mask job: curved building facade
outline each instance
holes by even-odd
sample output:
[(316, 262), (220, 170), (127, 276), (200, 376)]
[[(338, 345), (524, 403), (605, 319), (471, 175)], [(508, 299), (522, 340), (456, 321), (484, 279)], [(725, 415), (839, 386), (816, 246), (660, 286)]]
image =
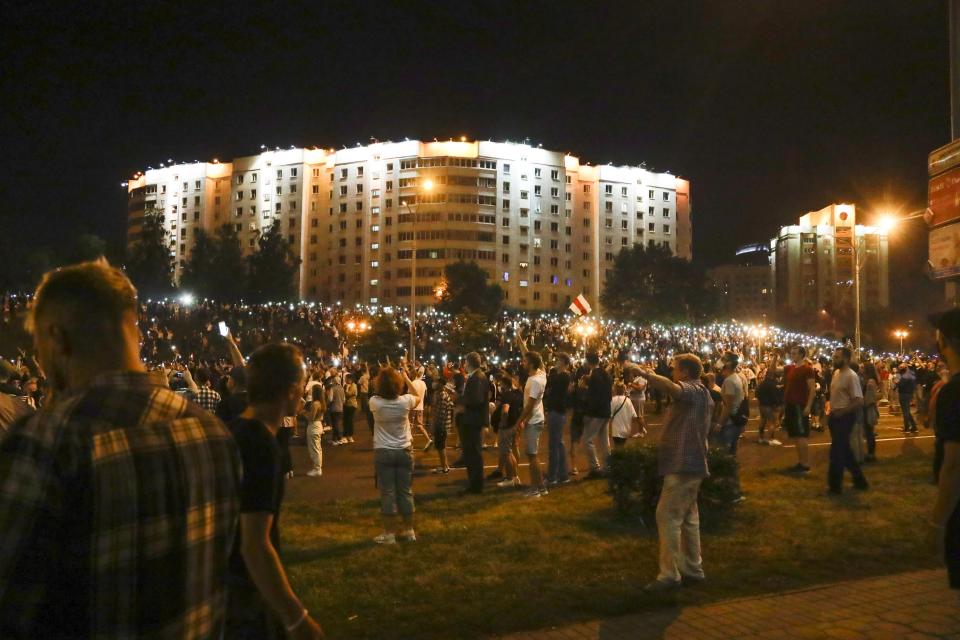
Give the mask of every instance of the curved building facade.
[(441, 283), (444, 265), (459, 260), (474, 261), (505, 289), (509, 307), (534, 310), (564, 309), (580, 292), (595, 302), (618, 251), (636, 244), (668, 246), (675, 255), (691, 258), (692, 232), (689, 182), (668, 173), (654, 173), (640, 166), (589, 165), (570, 155), (525, 144), (476, 141), (378, 143), (339, 150), (309, 149), (273, 150), (223, 163), (175, 164), (141, 173), (129, 182), (129, 242), (135, 242), (144, 212), (152, 207), (163, 213), (178, 276), (188, 256), (197, 227), (211, 231), (223, 224), (235, 225), (245, 251), (252, 251), (260, 232), (278, 223), (302, 260), (298, 286), (303, 299), (350, 304), (407, 305), (413, 292), (419, 305), (430, 306)]

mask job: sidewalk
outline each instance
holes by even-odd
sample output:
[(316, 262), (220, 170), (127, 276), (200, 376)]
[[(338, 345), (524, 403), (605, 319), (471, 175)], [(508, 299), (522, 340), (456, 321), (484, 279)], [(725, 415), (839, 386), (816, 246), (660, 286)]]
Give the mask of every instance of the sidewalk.
[(945, 570), (927, 570), (821, 586), (793, 592), (727, 601), (701, 606), (662, 610), (610, 619), (511, 635), (502, 640), (642, 640), (663, 638), (718, 640), (759, 638), (776, 639), (824, 638), (879, 640), (883, 639), (908, 640), (934, 638), (960, 638), (960, 593), (947, 589)]

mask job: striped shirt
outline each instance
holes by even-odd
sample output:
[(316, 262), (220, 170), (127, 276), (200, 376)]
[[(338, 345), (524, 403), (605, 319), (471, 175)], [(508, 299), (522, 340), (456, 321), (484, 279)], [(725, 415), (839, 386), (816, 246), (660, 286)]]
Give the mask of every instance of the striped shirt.
[(100, 638), (141, 637), (209, 638), (221, 636), (224, 614), (224, 580), (238, 516), (237, 488), (241, 471), (237, 446), (221, 421), (142, 373), (116, 372), (101, 375), (85, 387), (57, 397), (29, 420), (16, 424), (0, 448), (0, 637), (77, 637)]

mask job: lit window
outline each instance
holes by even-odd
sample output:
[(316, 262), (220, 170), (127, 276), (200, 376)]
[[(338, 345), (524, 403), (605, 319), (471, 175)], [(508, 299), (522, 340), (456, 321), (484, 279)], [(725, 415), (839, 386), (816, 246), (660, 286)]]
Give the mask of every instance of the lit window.
[(520, 280), (519, 282), (519, 286), (522, 287), (528, 287), (528, 281), (526, 280)]
[(504, 282), (509, 282), (509, 272), (505, 271), (504, 271), (502, 275), (502, 278)]
[(379, 261), (373, 260), (375, 261), (371, 261), (371, 268), (378, 268), (379, 266)]

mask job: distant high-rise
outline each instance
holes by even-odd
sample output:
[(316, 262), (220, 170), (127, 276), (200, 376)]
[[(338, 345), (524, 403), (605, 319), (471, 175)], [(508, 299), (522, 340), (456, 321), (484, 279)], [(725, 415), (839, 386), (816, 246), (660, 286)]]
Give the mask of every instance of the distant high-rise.
[[(525, 144), (454, 140), (443, 142), (386, 142), (341, 149), (305, 149), (273, 150), (227, 162), (176, 164), (146, 171), (129, 180), (128, 243), (136, 242), (146, 212), (155, 208), (163, 217), (178, 278), (199, 228), (211, 231), (223, 224), (236, 225), (244, 251), (252, 251), (262, 230), (278, 223), (302, 261), (298, 287), (302, 299), (353, 304), (406, 305), (414, 286), (418, 305), (432, 305), (445, 265), (461, 259), (478, 263), (506, 290), (508, 306), (531, 310), (564, 308), (581, 292), (594, 302), (618, 252), (635, 244), (667, 246), (677, 256), (692, 258), (692, 235), (689, 181), (667, 173), (655, 173), (642, 167), (581, 164), (577, 157)], [(416, 250), (416, 275), (412, 270)]]

